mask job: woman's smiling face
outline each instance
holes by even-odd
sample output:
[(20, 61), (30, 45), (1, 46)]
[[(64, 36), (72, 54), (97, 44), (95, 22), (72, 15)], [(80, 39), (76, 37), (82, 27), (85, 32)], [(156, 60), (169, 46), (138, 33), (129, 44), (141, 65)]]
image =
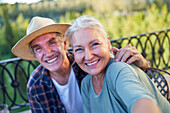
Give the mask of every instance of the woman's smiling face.
[(73, 49), (75, 60), (82, 70), (83, 70), (88, 73), (92, 75), (97, 75), (104, 72), (102, 71), (105, 71), (105, 67), (106, 67), (109, 61), (110, 57), (109, 50), (110, 52), (110, 42), (109, 38), (106, 37), (103, 33), (98, 30), (91, 28), (83, 28), (85, 29), (80, 29), (74, 32), (72, 36), (71, 42)]

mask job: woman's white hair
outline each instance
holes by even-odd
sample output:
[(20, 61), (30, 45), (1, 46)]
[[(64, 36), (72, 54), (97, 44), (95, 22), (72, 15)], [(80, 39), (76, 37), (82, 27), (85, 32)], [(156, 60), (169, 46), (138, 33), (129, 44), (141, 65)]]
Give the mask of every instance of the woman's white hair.
[(71, 27), (69, 27), (65, 34), (66, 37), (65, 38), (67, 37), (67, 39), (68, 37), (71, 43), (72, 36), (75, 31), (86, 28), (92, 28), (98, 30), (104, 34), (106, 37), (107, 35), (106, 31), (105, 31), (103, 26), (100, 21), (96, 19), (93, 17), (86, 15), (82, 16), (81, 16), (74, 20), (74, 22)]

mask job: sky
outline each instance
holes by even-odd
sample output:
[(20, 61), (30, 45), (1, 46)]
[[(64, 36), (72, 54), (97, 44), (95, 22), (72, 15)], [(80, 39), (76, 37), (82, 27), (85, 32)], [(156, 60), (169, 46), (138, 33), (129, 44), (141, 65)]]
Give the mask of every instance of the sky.
[(20, 3), (29, 3), (27, 4), (31, 3), (35, 3), (41, 0), (0, 0), (1, 3), (6, 3), (13, 4), (17, 2)]

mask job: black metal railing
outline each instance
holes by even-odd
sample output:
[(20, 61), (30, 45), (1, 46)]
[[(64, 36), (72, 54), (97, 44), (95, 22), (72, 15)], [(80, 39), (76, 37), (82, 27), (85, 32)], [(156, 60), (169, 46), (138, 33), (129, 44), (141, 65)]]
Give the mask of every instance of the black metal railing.
[(170, 29), (166, 29), (168, 30), (163, 30), (158, 32), (154, 32), (145, 34), (142, 34), (134, 36), (123, 38), (122, 38), (115, 40), (111, 40), (112, 45), (117, 47), (120, 48), (128, 44), (129, 44), (136, 47), (145, 58), (150, 61), (152, 67), (154, 67), (170, 71), (169, 68), (170, 70)]
[[(26, 87), (29, 77), (31, 73), (36, 67), (38, 64), (34, 62), (23, 60), (19, 58), (14, 58), (12, 59), (0, 61), (0, 104), (5, 103), (3, 104), (8, 104), (9, 108), (9, 110), (13, 110), (18, 109), (25, 106), (28, 106), (28, 98), (26, 92)], [(122, 38), (115, 40), (111, 40), (112, 45), (117, 47), (120, 48), (128, 44), (130, 44), (138, 49), (146, 59), (150, 61), (152, 67), (159, 68), (165, 70), (169, 72), (170, 66), (170, 29), (168, 29), (162, 31), (144, 34), (123, 38)]]
[(31, 73), (36, 67), (34, 62), (23, 60), (19, 58), (14, 58), (12, 59), (0, 61), (0, 104), (8, 104), (9, 110), (12, 110), (20, 108), (26, 106), (28, 106), (28, 100), (26, 91), (26, 87), (29, 77)]

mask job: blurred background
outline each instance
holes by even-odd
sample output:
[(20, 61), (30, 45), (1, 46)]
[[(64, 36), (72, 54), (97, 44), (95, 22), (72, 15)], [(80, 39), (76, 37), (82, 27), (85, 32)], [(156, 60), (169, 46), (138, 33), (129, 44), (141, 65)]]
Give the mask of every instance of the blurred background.
[(110, 36), (111, 39), (116, 39), (124, 37), (133, 36), (139, 34), (158, 31), (163, 30), (170, 28), (170, 0), (24, 0), (0, 0), (0, 60), (8, 59), (16, 57), (11, 53), (12, 46), (21, 38), (26, 35), (26, 29), (28, 25), (30, 20), (33, 16), (37, 16), (48, 17), (59, 23), (72, 23), (74, 19), (82, 15), (89, 15), (94, 16), (100, 20), (105, 27), (106, 30)]
[[(8, 61), (1, 61), (8, 59), (15, 58), (15, 56), (11, 53), (11, 49), (18, 40), (26, 35), (26, 29), (28, 25), (30, 20), (33, 16), (37, 16), (48, 17), (52, 19), (58, 23), (71, 23), (72, 25), (74, 19), (82, 15), (89, 15), (94, 16), (99, 19), (104, 26), (111, 39), (116, 39), (133, 36), (140, 34), (145, 34), (145, 37), (141, 39), (138, 50), (140, 51), (142, 50), (140, 46), (141, 42), (145, 42), (147, 41), (146, 45), (147, 45), (145, 52), (148, 54), (146, 58), (150, 61), (154, 59), (157, 62), (154, 65), (158, 64), (160, 69), (169, 66), (169, 53), (170, 49), (169, 45), (169, 41), (170, 32), (166, 32), (167, 29), (170, 29), (170, 0), (0, 0), (0, 59), (1, 63), (0, 74), (0, 104), (5, 103), (12, 107), (16, 107), (20, 103), (28, 102), (28, 98), (26, 92), (26, 87), (27, 81), (31, 72), (33, 71), (35, 67), (24, 61), (15, 61), (11, 63), (5, 63)], [(29, 105), (25, 107), (20, 109), (12, 110), (11, 113), (16, 113), (29, 109)], [(154, 35), (150, 37), (147, 33), (153, 32), (158, 33), (157, 31), (162, 31), (162, 30), (166, 31), (161, 33), (160, 32), (159, 37)], [(153, 53), (152, 45), (153, 43), (155, 55), (153, 58), (152, 52)], [(146, 40), (148, 36), (152, 40)], [(134, 44), (138, 41), (133, 40)], [(166, 38), (164, 38), (166, 33)], [(150, 44), (149, 46), (150, 42), (154, 42)], [(160, 45), (163, 44), (163, 46)], [(38, 63), (35, 64), (38, 65)]]

